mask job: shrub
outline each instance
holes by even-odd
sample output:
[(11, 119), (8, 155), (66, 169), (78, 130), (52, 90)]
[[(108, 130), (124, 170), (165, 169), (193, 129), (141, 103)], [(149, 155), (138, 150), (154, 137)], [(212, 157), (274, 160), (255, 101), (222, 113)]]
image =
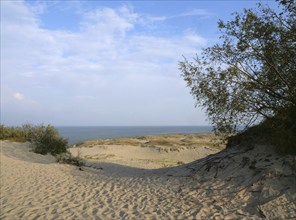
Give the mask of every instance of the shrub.
[(31, 124), (27, 123), (28, 124), (23, 124), (21, 128), (20, 127), (22, 135), (22, 136), (25, 140), (30, 142), (37, 126), (35, 126)]
[(296, 155), (296, 107), (291, 107), (289, 108), (283, 109), (276, 114), (276, 116), (270, 118), (265, 120), (259, 124), (248, 129), (232, 137), (228, 138), (228, 142), (227, 147), (240, 146), (248, 146), (256, 144), (269, 144), (275, 147), (276, 151), (281, 154), (289, 154)]
[(271, 133), (270, 139), (272, 144), (276, 147), (277, 152), (281, 153), (282, 154), (291, 154), (296, 155), (296, 106), (292, 106), (292, 107), (280, 110), (277, 114), (272, 120), (269, 120), (265, 123), (268, 123), (268, 127), (270, 127)]
[(62, 137), (60, 135), (57, 129), (50, 125), (45, 126), (41, 125), (36, 126), (29, 124), (25, 124), (20, 127), (7, 127), (3, 125), (0, 125), (0, 140), (8, 140), (25, 142), (26, 140), (32, 144), (31, 146), (34, 153), (45, 154), (49, 153), (55, 156), (58, 163), (64, 163), (74, 165), (80, 167), (85, 165), (84, 161), (83, 161), (79, 155), (74, 157), (67, 151), (67, 147), (68, 141)]
[(79, 155), (75, 157), (73, 157), (70, 153), (66, 152), (67, 153), (63, 153), (56, 156), (57, 162), (62, 163), (74, 165), (80, 167), (85, 165), (84, 161), (82, 159)]
[(3, 125), (0, 126), (1, 133), (0, 134), (0, 140), (9, 140), (21, 142), (25, 142), (27, 141), (32, 143), (33, 152), (41, 154), (45, 154), (49, 153), (55, 155), (66, 152), (66, 148), (68, 141), (61, 137), (57, 129), (50, 125), (45, 126), (41, 125), (36, 126), (29, 124), (25, 124), (20, 127), (7, 127)]
[(27, 140), (25, 136), (24, 135), (23, 131), (21, 127), (6, 127), (3, 125), (1, 125), (0, 128), (1, 132), (0, 135), (0, 139), (3, 140), (5, 139), (20, 142), (26, 142)]
[(65, 153), (67, 149), (66, 148), (68, 141), (60, 136), (57, 129), (50, 125), (47, 126), (41, 125), (33, 128), (33, 130), (30, 130), (30, 134), (29, 136), (31, 144), (32, 142), (33, 152), (43, 154), (51, 153), (49, 154), (55, 155), (63, 153)]

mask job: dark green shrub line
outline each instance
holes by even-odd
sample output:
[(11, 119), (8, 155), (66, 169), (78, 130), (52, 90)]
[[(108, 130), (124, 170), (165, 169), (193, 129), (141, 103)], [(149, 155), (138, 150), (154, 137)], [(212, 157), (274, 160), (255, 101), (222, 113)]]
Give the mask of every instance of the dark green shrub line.
[(229, 138), (228, 139), (227, 147), (240, 146), (246, 145), (261, 144), (268, 144), (274, 146), (276, 151), (280, 154), (289, 154), (296, 155), (296, 107), (292, 108), (288, 108), (278, 112), (279, 113), (275, 116), (265, 120), (259, 124), (255, 126), (251, 127), (247, 129), (243, 132)]
[(9, 127), (2, 125), (0, 125), (0, 140), (10, 140), (20, 142), (25, 142), (30, 140), (30, 135), (32, 127), (31, 125), (27, 124), (20, 127)]
[(57, 129), (50, 125), (44, 126), (43, 124), (39, 125), (24, 124), (20, 127), (9, 127), (2, 125), (0, 127), (0, 140), (8, 140), (20, 142), (31, 142), (32, 151), (35, 153), (42, 154), (44, 155), (49, 153), (57, 158), (57, 162), (70, 164), (78, 166), (83, 166), (84, 164), (80, 157), (74, 157), (69, 153), (67, 151), (68, 140), (61, 137)]
[(1, 130), (0, 139), (5, 140), (9, 140), (21, 142), (29, 141), (32, 145), (33, 152), (41, 154), (46, 154), (51, 153), (49, 154), (55, 155), (66, 152), (67, 148), (68, 140), (61, 137), (57, 129), (50, 125), (45, 126), (43, 125), (37, 125), (25, 124), (21, 127), (7, 127), (1, 124)]
[(49, 153), (53, 155), (55, 155), (66, 152), (67, 148), (66, 148), (68, 143), (67, 139), (62, 138), (59, 133), (57, 129), (50, 125), (46, 126), (40, 125), (42, 126), (37, 126), (33, 131), (30, 136), (30, 142), (32, 143), (33, 147), (33, 151), (36, 153), (45, 154)]

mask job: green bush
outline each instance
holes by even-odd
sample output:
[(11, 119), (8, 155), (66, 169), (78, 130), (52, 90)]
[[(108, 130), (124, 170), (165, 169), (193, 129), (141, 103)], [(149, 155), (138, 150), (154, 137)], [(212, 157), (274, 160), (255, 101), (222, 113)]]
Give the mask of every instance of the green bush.
[(40, 125), (42, 126), (37, 126), (35, 127), (30, 135), (30, 142), (32, 143), (33, 151), (36, 153), (45, 154), (49, 153), (53, 155), (55, 155), (66, 152), (66, 147), (68, 143), (68, 141), (60, 136), (57, 129), (50, 125), (46, 126)]
[(284, 109), (280, 110), (275, 117), (270, 120), (266, 122), (271, 131), (271, 135), (270, 138), (271, 142), (276, 148), (277, 152), (281, 153), (282, 154), (291, 154), (296, 155), (296, 106), (291, 106), (291, 107)]
[(251, 127), (243, 132), (229, 138), (228, 137), (228, 142), (227, 147), (240, 146), (253, 146), (256, 144), (269, 144), (273, 146), (278, 153), (283, 154), (289, 154), (296, 155), (296, 106), (292, 106), (281, 110), (277, 112), (275, 116), (267, 119), (255, 126)]
[(25, 142), (27, 141), (32, 143), (33, 152), (41, 154), (45, 154), (49, 153), (55, 155), (66, 152), (66, 148), (68, 141), (61, 137), (57, 129), (50, 125), (45, 126), (41, 125), (36, 126), (29, 124), (25, 124), (21, 127), (7, 127), (3, 125), (0, 126), (1, 132), (0, 139), (5, 140), (9, 140), (21, 142)]
[(67, 150), (68, 140), (61, 137), (57, 129), (50, 125), (45, 126), (43, 125), (39, 125), (35, 126), (30, 124), (25, 124), (20, 127), (7, 127), (3, 125), (0, 125), (0, 140), (8, 140), (22, 142), (26, 142), (26, 141), (30, 142), (33, 152), (41, 154), (46, 154), (50, 153), (50, 154), (54, 155), (59, 163), (64, 163), (74, 165), (79, 167), (84, 166), (84, 162), (79, 155), (75, 157), (70, 154)]
[(21, 127), (6, 127), (3, 125), (1, 125), (0, 128), (1, 132), (0, 135), (0, 139), (2, 140), (7, 139), (5, 140), (10, 140), (20, 142), (26, 142), (27, 140)]

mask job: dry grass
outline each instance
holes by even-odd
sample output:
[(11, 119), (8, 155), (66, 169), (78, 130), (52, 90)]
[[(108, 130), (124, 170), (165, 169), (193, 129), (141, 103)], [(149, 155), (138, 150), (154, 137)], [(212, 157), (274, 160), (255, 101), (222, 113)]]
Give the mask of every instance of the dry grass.
[(116, 156), (113, 154), (96, 154), (94, 155), (88, 155), (84, 156), (85, 159), (96, 160), (106, 159), (111, 158)]
[(174, 134), (154, 136), (144, 136), (128, 138), (101, 139), (95, 140), (90, 140), (86, 141), (76, 144), (76, 146), (83, 147), (101, 147), (105, 145), (124, 145), (144, 147), (151, 147), (159, 149), (161, 151), (167, 151), (165, 152), (174, 151), (178, 151), (184, 148), (189, 148), (191, 149), (201, 147), (207, 147), (217, 149), (222, 149), (225, 145), (221, 142), (221, 137), (216, 135), (213, 133), (199, 133), (197, 134)]
[(143, 161), (148, 163), (161, 164), (162, 167), (169, 167), (179, 165), (185, 164), (181, 161), (173, 161), (165, 159), (139, 159), (137, 160)]
[(139, 146), (144, 142), (135, 138), (115, 138), (113, 139), (105, 139), (89, 140), (81, 142), (77, 144), (76, 145), (76, 146), (83, 147), (91, 147), (105, 145), (126, 145), (135, 146)]

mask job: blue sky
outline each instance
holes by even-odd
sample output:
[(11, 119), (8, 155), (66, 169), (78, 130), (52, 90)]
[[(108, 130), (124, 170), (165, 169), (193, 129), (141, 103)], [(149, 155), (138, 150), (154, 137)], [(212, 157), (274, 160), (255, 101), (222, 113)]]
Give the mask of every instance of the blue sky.
[[(219, 33), (217, 27), (217, 20), (229, 20), (233, 11), (241, 11), (245, 8), (256, 7), (256, 1), (115, 1), (5, 1), (1, 2), (1, 124), (18, 125), (28, 122), (36, 124), (45, 123), (56, 125), (205, 125), (209, 124), (202, 109), (194, 107), (195, 103), (181, 77), (178, 68), (178, 62), (183, 60), (182, 56), (190, 58), (199, 53), (204, 48), (212, 45), (218, 41)], [(277, 7), (275, 1), (263, 1), (273, 8)]]

